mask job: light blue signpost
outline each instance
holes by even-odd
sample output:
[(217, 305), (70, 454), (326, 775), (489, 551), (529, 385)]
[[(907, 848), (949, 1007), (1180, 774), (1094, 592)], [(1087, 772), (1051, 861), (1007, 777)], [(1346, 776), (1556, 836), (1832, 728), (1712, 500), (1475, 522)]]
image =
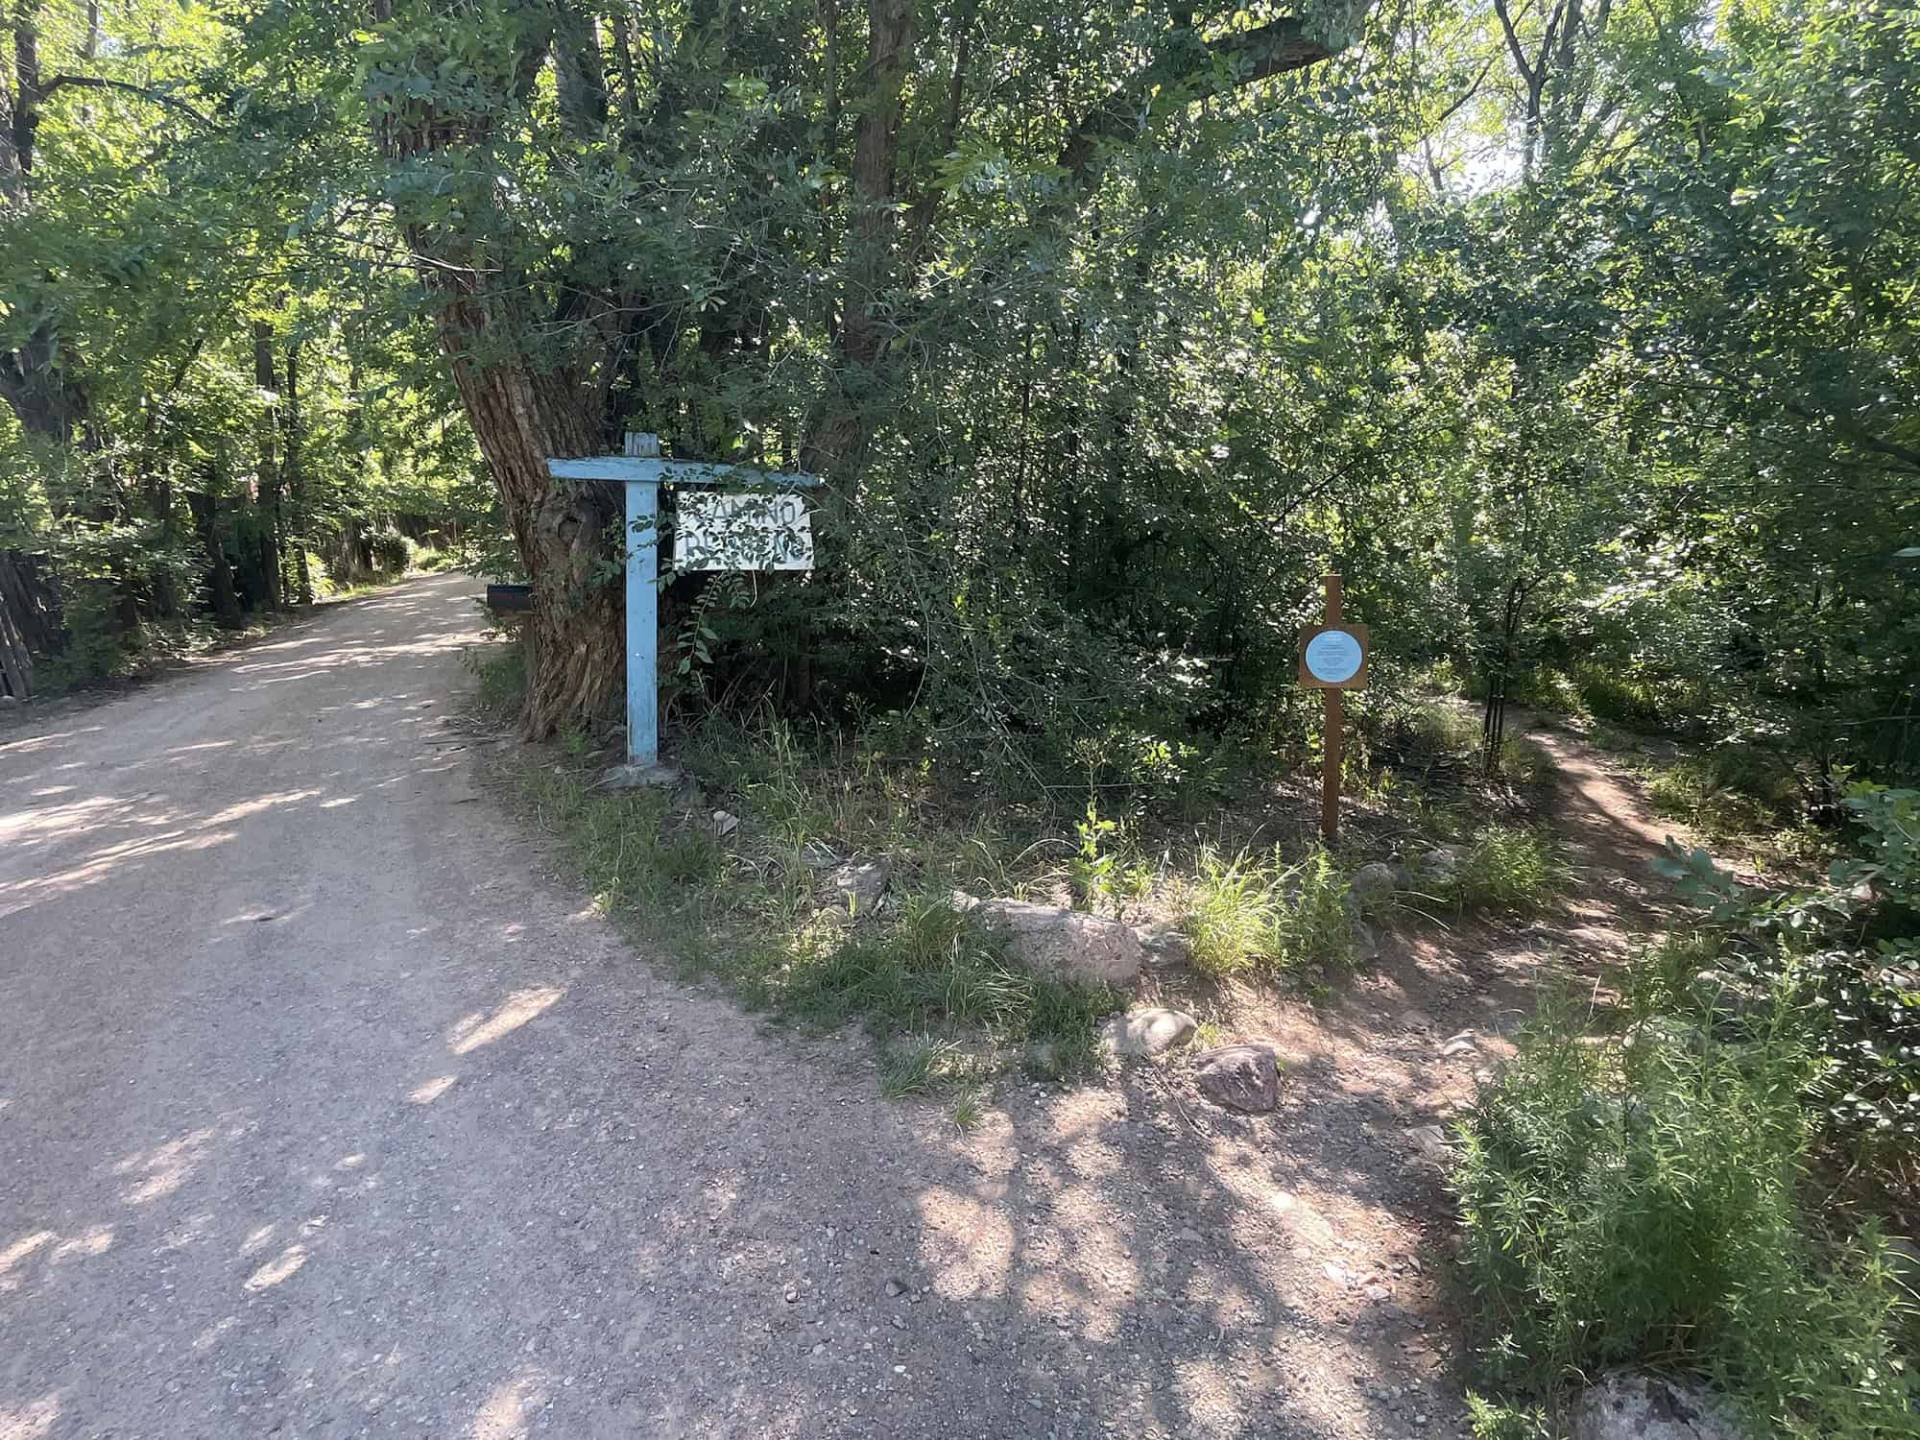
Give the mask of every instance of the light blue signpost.
[[(614, 481), (624, 484), (627, 545), (625, 575), (627, 783), (670, 781), (674, 776), (660, 765), (658, 679), (659, 491), (663, 485), (713, 487), (777, 493), (816, 486), (819, 479), (808, 475), (772, 473), (735, 465), (661, 459), (657, 435), (628, 433), (623, 455), (548, 460), (549, 473), (555, 478), (578, 481)], [(794, 497), (783, 518), (734, 508), (718, 515), (699, 552), (681, 551), (681, 569), (810, 569), (810, 532), (806, 530), (804, 506)], [(769, 542), (769, 526), (777, 522), (789, 527), (783, 537)], [(680, 544), (686, 546), (690, 515), (682, 517)], [(729, 496), (715, 496), (724, 505)]]

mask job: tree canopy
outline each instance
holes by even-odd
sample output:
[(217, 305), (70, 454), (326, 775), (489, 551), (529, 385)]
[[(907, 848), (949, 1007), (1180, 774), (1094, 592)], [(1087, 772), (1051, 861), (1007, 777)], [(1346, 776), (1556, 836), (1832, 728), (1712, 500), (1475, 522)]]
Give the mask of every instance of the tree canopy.
[(1915, 275), (1920, 275), (1920, 19), (1894, 0), (1520, 0), (1040, 9), (1020, 1), (374, 0), (367, 4), (6, 3), (12, 46), (0, 106), (0, 547), (59, 579), (64, 631), (114, 649), (179, 616), (239, 617), (312, 594), (314, 565), (372, 568), (376, 541), (486, 542), (535, 585), (528, 734), (606, 722), (621, 666), (612, 497), (548, 479), (545, 458), (614, 449), (623, 430), (654, 430), (676, 456), (808, 467), (828, 479), (820, 570), (796, 584), (676, 581), (667, 621), (702, 657), (690, 675), (843, 716), (900, 712), (925, 746), (1027, 772), (1140, 774), (1220, 735), (1297, 746), (1311, 723), (1292, 686), (1294, 639), (1331, 564), (1391, 673), (1464, 684), (1493, 704), (1579, 693), (1594, 709), (1773, 745), (1824, 805), (1844, 772), (1912, 773), (1920, 614), (1912, 596), (1920, 477)]

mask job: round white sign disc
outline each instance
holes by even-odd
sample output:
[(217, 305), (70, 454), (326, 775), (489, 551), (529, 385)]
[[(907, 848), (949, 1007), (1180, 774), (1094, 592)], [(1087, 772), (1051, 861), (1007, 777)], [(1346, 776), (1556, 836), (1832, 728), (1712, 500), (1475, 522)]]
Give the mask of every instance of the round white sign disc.
[(1343, 631), (1329, 630), (1314, 635), (1305, 647), (1304, 659), (1307, 670), (1317, 680), (1331, 684), (1340, 684), (1352, 679), (1360, 670), (1364, 657), (1362, 646), (1354, 636)]

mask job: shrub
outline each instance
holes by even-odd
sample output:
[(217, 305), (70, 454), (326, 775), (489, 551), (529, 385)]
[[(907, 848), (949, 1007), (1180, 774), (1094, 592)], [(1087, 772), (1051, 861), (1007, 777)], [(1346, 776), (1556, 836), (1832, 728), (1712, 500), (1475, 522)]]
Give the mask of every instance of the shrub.
[(1800, 1098), (1815, 1065), (1787, 1011), (1778, 1011), (1741, 1044), (1715, 1040), (1707, 1013), (1643, 1017), (1621, 1044), (1594, 1045), (1584, 1040), (1577, 1008), (1556, 994), (1520, 1036), (1517, 1059), (1481, 1095), (1464, 1127), (1455, 1182), (1465, 1228), (1464, 1269), (1479, 1308), (1485, 1366), (1495, 1380), (1539, 1398), (1565, 1382), (1620, 1363), (1681, 1365), (1703, 1371), (1762, 1427), (1805, 1437), (1908, 1433), (1910, 1384), (1893, 1343), (1899, 1303), (1874, 1237), (1825, 1248), (1799, 1205), (1810, 1129)]
[(1729, 839), (1770, 833), (1780, 828), (1790, 816), (1798, 799), (1794, 777), (1776, 758), (1750, 746), (1726, 745), (1700, 756), (1691, 756), (1655, 770), (1647, 789), (1656, 814), (1692, 825), (1711, 837)]
[(1441, 897), (1459, 910), (1520, 914), (1535, 912), (1566, 888), (1571, 875), (1555, 839), (1541, 831), (1519, 826), (1491, 825), (1479, 831), (1458, 855), (1457, 863), (1439, 876), (1436, 885)]
[(1356, 953), (1348, 880), (1324, 850), (1317, 850), (1298, 865), (1284, 866), (1276, 849), (1271, 860), (1259, 860), (1244, 853), (1227, 862), (1213, 851), (1203, 852), (1190, 898), (1186, 927), (1196, 967), (1215, 975), (1295, 970), (1314, 963), (1338, 967), (1350, 966)]
[(413, 562), (414, 545), (404, 534), (393, 528), (383, 528), (369, 533), (366, 542), (375, 570), (385, 574), (395, 575), (404, 574)]

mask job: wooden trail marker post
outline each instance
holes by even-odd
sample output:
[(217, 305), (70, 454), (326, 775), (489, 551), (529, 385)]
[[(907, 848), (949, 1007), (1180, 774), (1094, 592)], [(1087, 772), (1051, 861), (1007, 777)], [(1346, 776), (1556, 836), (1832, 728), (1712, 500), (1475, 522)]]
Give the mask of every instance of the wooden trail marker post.
[(1325, 609), (1322, 622), (1302, 632), (1298, 675), (1303, 685), (1325, 691), (1326, 703), (1321, 828), (1323, 841), (1331, 847), (1338, 835), (1338, 806), (1341, 781), (1344, 711), (1342, 691), (1365, 688), (1370, 641), (1365, 625), (1343, 623), (1341, 576), (1331, 573), (1324, 577)]
[(816, 476), (766, 472), (738, 465), (662, 459), (657, 435), (628, 432), (622, 455), (548, 460), (549, 474), (558, 479), (618, 482), (624, 484), (626, 550), (625, 585), (627, 766), (631, 782), (666, 781), (673, 777), (660, 766), (658, 678), (659, 492), (662, 486), (725, 487), (727, 492), (704, 497), (701, 504), (683, 500), (674, 558), (681, 570), (754, 569), (804, 570), (812, 567), (811, 532), (804, 500), (786, 492), (818, 486)]

